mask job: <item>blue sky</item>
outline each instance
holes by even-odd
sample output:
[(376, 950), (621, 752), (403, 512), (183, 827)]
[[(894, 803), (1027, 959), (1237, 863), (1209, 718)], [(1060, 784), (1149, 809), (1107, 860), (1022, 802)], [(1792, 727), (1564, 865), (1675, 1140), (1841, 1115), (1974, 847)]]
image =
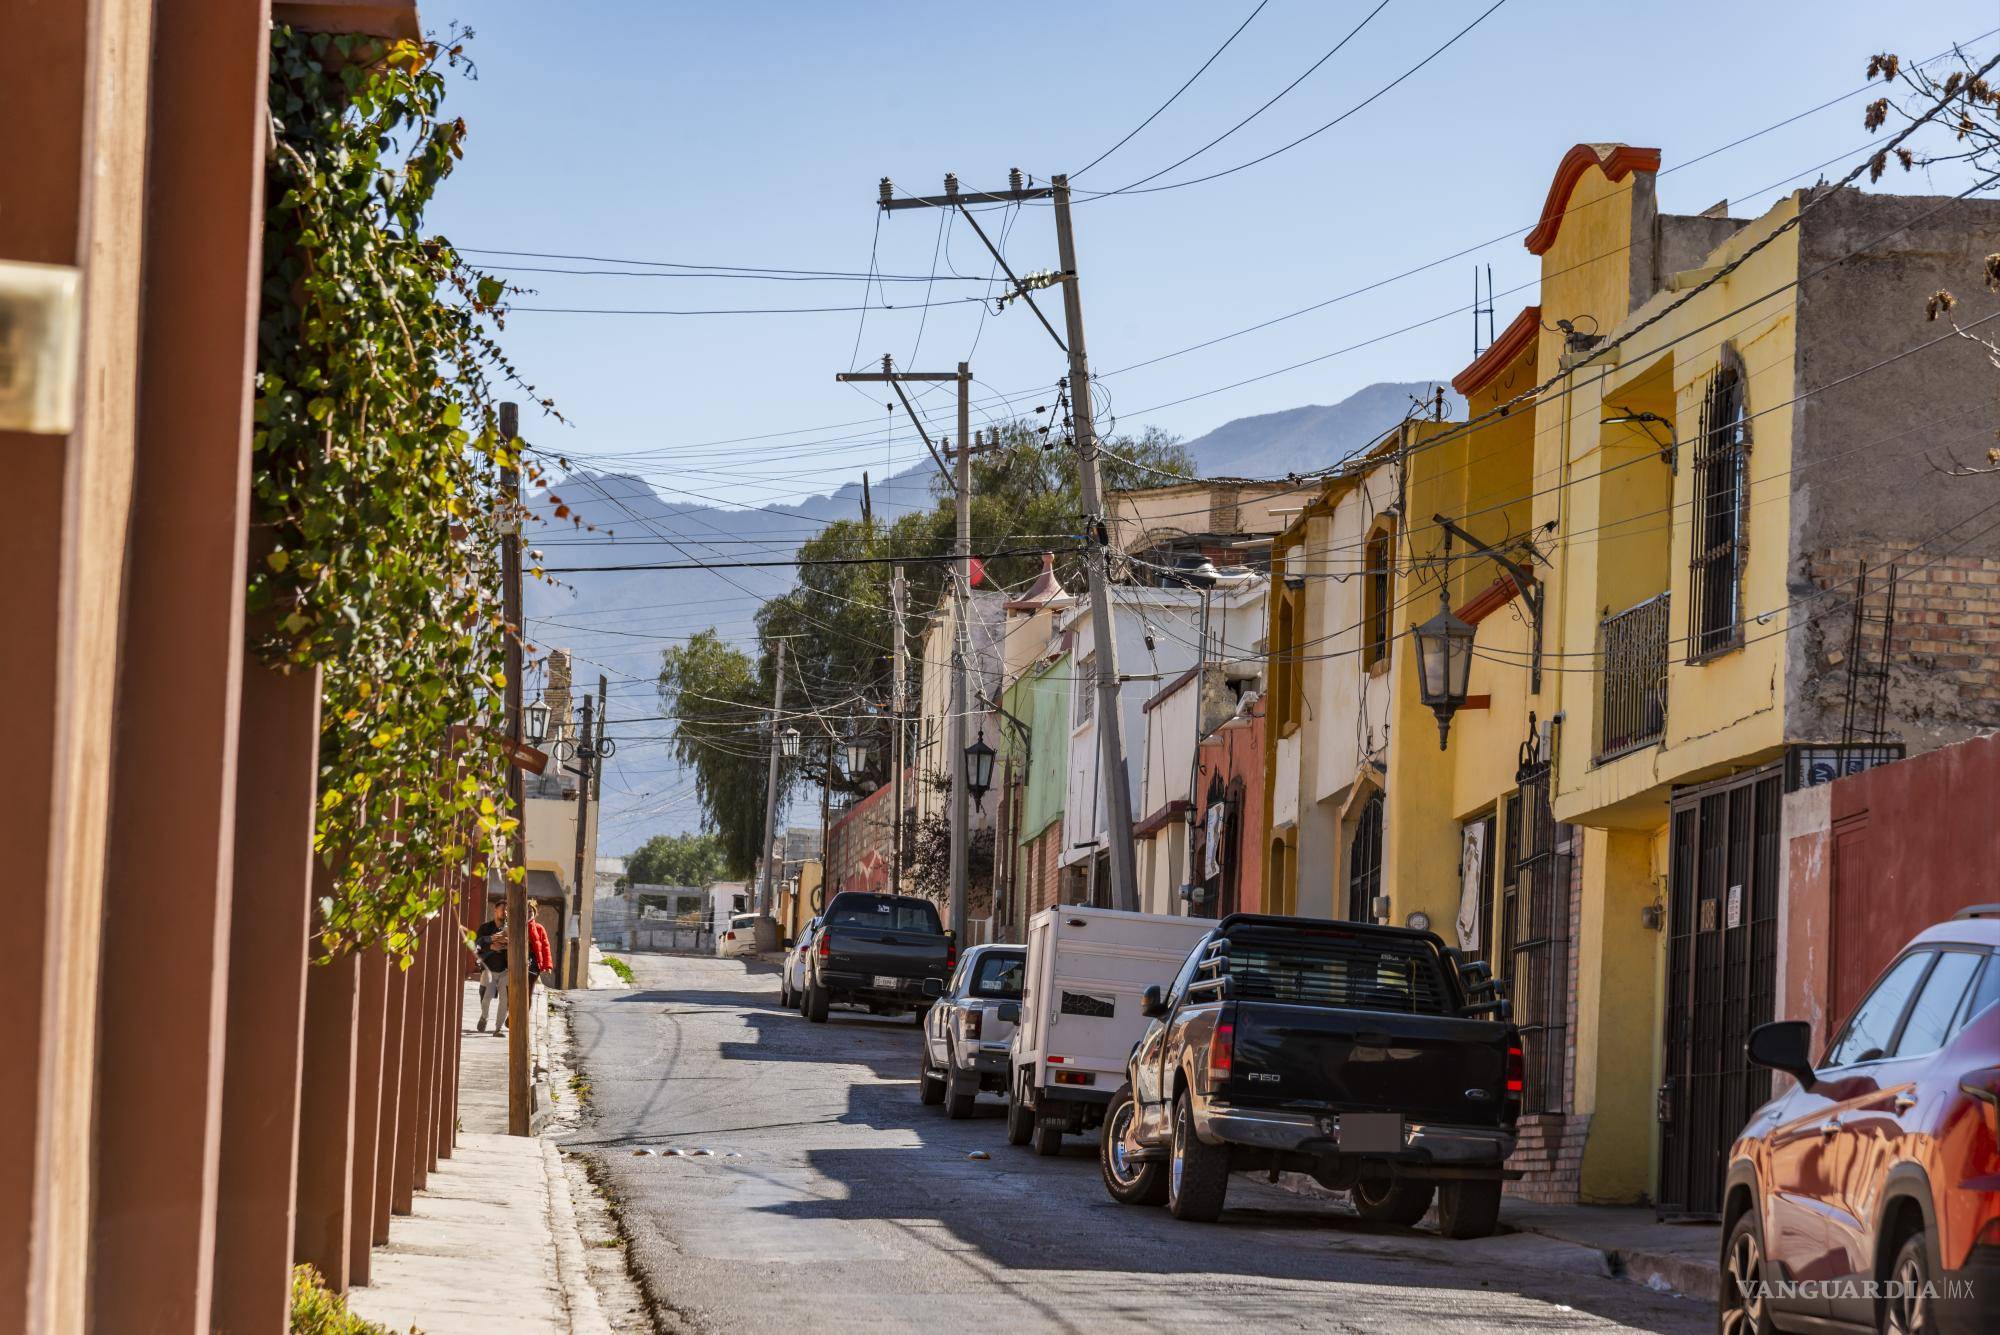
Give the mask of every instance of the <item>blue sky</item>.
[[(876, 180), (886, 173), (908, 192), (935, 192), (946, 170), (974, 185), (1079, 168), (1145, 119), (1255, 7), (1253, 3), (742, 4), (537, 3), (484, 0), (470, 16), (428, 6), (429, 22), (471, 21), (480, 77), (452, 94), (472, 128), (467, 157), (434, 218), (460, 245), (626, 259), (859, 271), (874, 257), (883, 272), (990, 274), (990, 261), (961, 221), (941, 238), (937, 213), (876, 216)], [(1077, 230), (1092, 366), (1100, 375), (1353, 289), (1534, 221), (1557, 159), (1581, 139), (1659, 146), (1666, 169), (1854, 88), (1875, 49), (1923, 57), (2000, 26), (1996, 3), (1592, 4), (1510, 0), (1430, 65), (1335, 129), (1267, 163), (1203, 185), (1078, 204)], [(531, 431), (542, 442), (590, 458), (650, 452), (643, 465), (664, 494), (779, 503), (918, 456), (907, 430), (886, 439), (882, 399), (832, 382), (857, 352), (857, 315), (612, 316), (519, 311), (506, 345), (575, 425)], [(1307, 316), (1103, 381), (1121, 426), (1153, 424), (1190, 437), (1233, 417), (1338, 398), (1371, 381), (1448, 376), (1469, 359), (1470, 317), (1459, 315), (1306, 368), (1214, 394), (1206, 392), (1466, 305), (1474, 260), (1492, 263), (1502, 323), (1526, 300), (1534, 260), (1513, 239)], [(1122, 187), (1202, 145), (1297, 76), (1375, 6), (1273, 0), (1199, 81), (1132, 142), (1076, 182), (1080, 189)], [(1342, 50), (1260, 118), (1163, 182), (1253, 158), (1348, 109), (1435, 48), (1492, 0), (1391, 0)], [(981, 394), (1032, 407), (1063, 370), (1059, 352), (1022, 306), (996, 318), (967, 304), (868, 314), (857, 353), (948, 366), (970, 353)], [(1776, 197), (1771, 185), (1866, 143), (1858, 97), (1660, 179), (1662, 208), (1693, 213), (1727, 196), (1753, 212)], [(864, 284), (514, 273), (539, 291), (519, 304), (601, 308), (855, 306)], [(1014, 219), (1006, 250), (1018, 270), (1055, 266), (1049, 211), (1030, 207)], [(623, 266), (483, 256), (493, 263), (587, 268)], [(985, 290), (960, 281), (935, 287), (933, 301)], [(891, 300), (921, 300), (925, 283), (894, 283)]]

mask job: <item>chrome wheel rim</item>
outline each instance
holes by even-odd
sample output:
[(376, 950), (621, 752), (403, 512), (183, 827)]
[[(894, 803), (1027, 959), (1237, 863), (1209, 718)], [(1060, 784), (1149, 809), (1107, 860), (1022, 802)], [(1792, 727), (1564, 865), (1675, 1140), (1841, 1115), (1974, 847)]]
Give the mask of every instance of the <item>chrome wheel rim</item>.
[(1889, 1310), (1887, 1328), (1898, 1335), (1913, 1335), (1925, 1329), (1923, 1268), (1916, 1257), (1912, 1256), (1905, 1259), (1895, 1273), (1896, 1289), (1888, 1300)]
[(1128, 1184), (1132, 1181), (1134, 1174), (1124, 1138), (1132, 1120), (1133, 1104), (1128, 1100), (1115, 1109), (1103, 1133), (1107, 1139), (1110, 1166), (1113, 1176), (1122, 1184)]
[(1721, 1321), (1722, 1335), (1751, 1335), (1764, 1328), (1764, 1301), (1761, 1286), (1761, 1249), (1754, 1232), (1747, 1230), (1738, 1234), (1732, 1244), (1727, 1261), (1728, 1299)]

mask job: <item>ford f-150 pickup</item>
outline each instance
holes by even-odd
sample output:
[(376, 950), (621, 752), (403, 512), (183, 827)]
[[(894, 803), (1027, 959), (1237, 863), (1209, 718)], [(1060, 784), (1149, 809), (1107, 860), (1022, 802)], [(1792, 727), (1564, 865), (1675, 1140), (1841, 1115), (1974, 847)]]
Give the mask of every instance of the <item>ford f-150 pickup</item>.
[(830, 1003), (859, 1004), (878, 1014), (900, 1014), (913, 1009), (920, 1025), (936, 993), (926, 989), (926, 980), (936, 979), (940, 989), (957, 963), (957, 946), (942, 928), (935, 905), (924, 898), (843, 891), (826, 903), (819, 932), (808, 962), (803, 1009), (810, 1022), (825, 1023)]
[(1223, 1208), (1231, 1170), (1301, 1171), (1334, 1190), (1347, 1190), (1363, 1217), (1414, 1225), (1437, 1195), (1440, 1230), (1450, 1237), (1483, 1237), (1495, 1228), (1506, 1161), (1513, 1149), (1523, 1081), (1522, 1046), (1509, 1009), (1483, 963), (1466, 960), (1429, 932), (1352, 922), (1240, 914), (1224, 918), (1196, 945), (1170, 986), (1148, 988), (1143, 1005), (1152, 1022), (1130, 1056), (1126, 1086), (1113, 1097), (1101, 1139), (1101, 1167), (1109, 1194), (1124, 1203), (1165, 1203), (1179, 1219), (1212, 1220)]

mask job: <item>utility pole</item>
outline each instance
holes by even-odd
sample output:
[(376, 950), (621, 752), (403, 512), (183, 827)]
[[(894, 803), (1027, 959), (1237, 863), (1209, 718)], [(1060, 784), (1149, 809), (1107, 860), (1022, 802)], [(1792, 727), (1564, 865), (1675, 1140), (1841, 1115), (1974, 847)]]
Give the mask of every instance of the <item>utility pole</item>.
[[(527, 921), (529, 911), (525, 881), (525, 785), (521, 767), (510, 762), (507, 777), (508, 807), (516, 823), (504, 887), (509, 958), (507, 1008), (509, 1035), (508, 1066), (508, 1134), (522, 1136), (531, 1135), (528, 961), (530, 957)], [(504, 642), (505, 704), (510, 748), (517, 753), (523, 742), (523, 651), (521, 631), (524, 622), (519, 501), (519, 470), (512, 457), (518, 435), (518, 405), (510, 401), (500, 404), (500, 430), (509, 455), (501, 473)]]
[(1116, 631), (1110, 592), (1109, 522), (1101, 497), (1098, 456), (1067, 177), (1057, 174), (1051, 183), (1063, 286), (1072, 416), (1078, 453), (1081, 495), (1086, 529), (1097, 541), (1087, 543), (1086, 569), (1091, 607), (1098, 697), (1097, 733), (1100, 743), (1100, 766), (1107, 804), (1109, 851), (1115, 907), (1131, 911), (1139, 910), (1130, 787), (1122, 735)]
[(1185, 815), (1187, 912), (1195, 916), (1194, 894), (1200, 880), (1195, 843), (1199, 797), (1200, 749), (1203, 738), (1202, 729), (1211, 610), (1212, 586), (1202, 588), (1198, 653), (1192, 687), (1194, 693), (1192, 738), (1187, 801)]
[(903, 855), (903, 817), (906, 732), (906, 681), (905, 606), (906, 588), (904, 568), (896, 565), (893, 569), (892, 589), (893, 627), (892, 740), (892, 849), (890, 861), (891, 893), (901, 894)]
[[(1136, 911), (1139, 907), (1129, 777), (1124, 760), (1114, 617), (1109, 595), (1109, 520), (1103, 509), (1070, 205), (1070, 190), (1066, 175), (1053, 175), (1048, 186), (1025, 186), (1020, 170), (1012, 170), (1007, 190), (964, 191), (955, 175), (946, 175), (943, 195), (897, 198), (889, 177), (879, 181), (878, 207), (890, 212), (918, 208), (956, 208), (994, 258), (1013, 288), (1004, 300), (1022, 299), (1067, 354), (1085, 523), (1097, 538), (1086, 558), (1094, 640), (1098, 699), (1097, 733), (1100, 743), (1100, 775), (1107, 801), (1109, 853), (1116, 908)], [(1057, 229), (1060, 272), (1018, 276), (981, 227), (971, 205), (1051, 200)], [(1035, 302), (1032, 291), (1055, 283), (1063, 287), (1066, 337), (1059, 336)]]
[(820, 891), (822, 900), (826, 899), (829, 863), (830, 812), (830, 793), (835, 751), (834, 738), (829, 728), (825, 753), (825, 769), (822, 790), (821, 815), (821, 884)]
[(782, 721), (784, 682), (785, 640), (779, 639), (777, 643), (774, 697), (771, 722), (771, 748), (769, 760), (763, 842), (763, 872), (759, 889), (758, 912), (761, 916), (772, 916), (775, 898), (775, 859), (772, 852), (775, 838), (782, 754), (780, 728)]
[[(883, 356), (881, 372), (837, 373), (837, 383), (889, 383), (953, 492), (956, 515), (953, 662), (949, 727), (945, 731), (948, 770), (953, 776), (950, 812), (950, 870), (949, 921), (955, 939), (964, 940), (969, 881), (970, 803), (963, 766), (970, 695), (968, 615), (971, 568), (971, 485), (970, 397), (971, 375), (969, 363), (960, 362), (955, 372), (916, 372), (895, 370), (891, 356)], [(902, 388), (904, 382), (944, 382), (956, 382), (958, 447), (954, 453), (947, 438), (942, 454)], [(901, 834), (901, 766), (897, 766), (896, 858), (892, 861), (892, 884), (900, 888)], [(901, 656), (901, 573), (896, 579), (897, 619), (896, 655)], [(897, 690), (901, 692), (901, 664), (897, 667)], [(952, 468), (946, 469), (944, 455), (952, 456)], [(903, 712), (897, 708), (899, 730)]]
[(588, 957), (588, 944), (581, 939), (582, 907), (586, 868), (587, 836), (592, 797), (592, 786), (597, 766), (597, 741), (593, 734), (593, 700), (586, 693), (582, 702), (582, 719), (577, 754), (579, 761), (573, 891), (567, 926), (574, 924), (574, 934), (566, 932), (565, 959), (561, 962), (568, 986), (577, 987)]

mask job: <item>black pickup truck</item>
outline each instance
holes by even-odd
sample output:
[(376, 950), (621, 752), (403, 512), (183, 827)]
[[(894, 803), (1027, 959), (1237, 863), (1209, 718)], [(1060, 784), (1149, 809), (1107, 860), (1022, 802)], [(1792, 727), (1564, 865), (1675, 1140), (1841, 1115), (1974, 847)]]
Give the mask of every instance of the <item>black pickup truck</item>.
[[(807, 962), (803, 1010), (810, 1022), (825, 1023), (830, 1003), (861, 1004), (876, 1014), (900, 1014), (913, 1009), (918, 1025), (957, 963), (957, 948), (951, 937), (943, 930), (934, 903), (923, 898), (842, 891), (825, 904), (819, 934)], [(925, 984), (937, 979), (934, 990)]]
[(1122, 1203), (1165, 1204), (1181, 1219), (1213, 1220), (1223, 1207), (1231, 1170), (1300, 1171), (1333, 1190), (1347, 1190), (1362, 1217), (1414, 1225), (1437, 1194), (1440, 1228), (1448, 1237), (1481, 1237), (1494, 1230), (1509, 1155), (1522, 1095), (1522, 1048), (1509, 1008), (1483, 963), (1465, 960), (1430, 932), (1344, 921), (1238, 914), (1224, 918), (1198, 943), (1169, 987), (1147, 988), (1141, 1007), (1152, 1021), (1130, 1057), (1127, 1084), (1114, 1095), (1100, 1140), (1101, 1169), (1109, 1193)]

